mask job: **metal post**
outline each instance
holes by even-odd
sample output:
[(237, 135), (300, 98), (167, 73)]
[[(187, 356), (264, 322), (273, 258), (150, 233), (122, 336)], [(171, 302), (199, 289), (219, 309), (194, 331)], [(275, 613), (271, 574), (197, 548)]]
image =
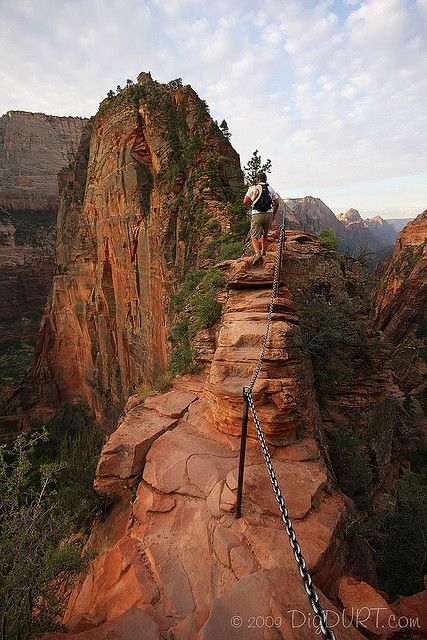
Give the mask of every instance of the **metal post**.
[(237, 498), (235, 517), (240, 519), (241, 515), (242, 495), (245, 458), (247, 435), (248, 415), (249, 407), (248, 398), (246, 392), (246, 388), (243, 389), (244, 404), (242, 418), (242, 426), (240, 448), (240, 453), (238, 477)]

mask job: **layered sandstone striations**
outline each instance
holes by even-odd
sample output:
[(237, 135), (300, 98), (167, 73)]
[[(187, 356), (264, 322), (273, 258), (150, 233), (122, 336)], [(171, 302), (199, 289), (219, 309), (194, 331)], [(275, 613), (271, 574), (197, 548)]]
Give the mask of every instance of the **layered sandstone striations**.
[(393, 344), (392, 360), (394, 373), (399, 386), (407, 396), (415, 400), (415, 408), (421, 419), (421, 409), (426, 407), (426, 379), (427, 367), (425, 357), (427, 330), (427, 212), (426, 210), (404, 228), (399, 235), (393, 253), (386, 263), (382, 277), (374, 291), (374, 328), (382, 332), (387, 340)]
[(141, 74), (137, 85), (129, 86), (119, 95), (102, 103), (100, 111), (83, 135), (75, 163), (60, 175), (61, 201), (58, 218), (58, 239), (55, 277), (39, 333), (27, 400), (21, 411), (32, 410), (31, 419), (54, 413), (66, 403), (87, 402), (98, 418), (108, 425), (114, 424), (127, 399), (141, 383), (151, 383), (166, 370), (172, 296), (183, 274), (198, 264), (199, 256), (209, 240), (208, 223), (215, 219), (224, 230), (230, 221), (229, 204), (234, 201), (242, 180), (238, 155), (210, 117), (206, 105), (188, 85), (175, 90), (152, 80), (150, 74)]
[[(257, 268), (251, 266), (252, 258), (244, 257), (235, 261), (224, 262), (218, 267), (226, 272), (229, 289), (215, 352), (209, 374), (207, 391), (212, 400), (215, 423), (220, 430), (237, 436), (241, 431), (241, 400), (243, 387), (247, 385), (257, 364), (264, 340), (265, 324), (271, 298), (277, 242), (273, 238), (269, 245), (270, 252), (265, 259), (263, 265)], [(269, 338), (261, 371), (253, 390), (259, 413), (268, 440), (277, 444), (288, 444), (304, 434), (313, 434), (318, 412), (312, 395), (306, 392), (312, 385), (308, 353), (303, 342), (296, 306), (288, 289), (283, 287), (274, 304)], [(287, 236), (288, 243), (300, 235), (289, 232)], [(322, 249), (319, 243), (315, 243), (320, 253)]]
[(58, 202), (57, 175), (60, 169), (71, 161), (77, 149), (83, 128), (88, 120), (84, 118), (51, 116), (40, 113), (34, 113), (19, 111), (9, 111), (0, 118), (0, 207), (10, 210), (29, 210), (36, 211), (57, 210)]
[[(242, 519), (235, 519), (240, 423), (243, 405), (242, 387), (250, 382), (265, 331), (268, 294), (271, 290), (277, 234), (271, 232), (268, 254), (261, 267), (252, 267), (245, 257), (220, 264), (227, 278), (223, 316), (217, 329), (213, 358), (200, 373), (175, 379), (172, 389), (141, 402), (137, 395), (130, 398), (115, 430), (103, 448), (96, 473), (95, 487), (111, 504), (106, 520), (95, 525), (90, 540), (98, 552), (82, 582), (73, 590), (64, 619), (67, 632), (46, 636), (51, 640), (97, 640), (115, 634), (123, 640), (170, 637), (179, 640), (278, 638), (309, 640), (317, 630), (301, 620), (313, 620), (251, 420), (247, 445)], [(376, 584), (375, 568), (367, 545), (348, 531), (355, 514), (352, 502), (336, 489), (325, 461), (324, 428), (342, 412), (356, 430), (369, 432), (383, 410), (388, 392), (386, 375), (381, 378), (381, 362), (371, 371), (364, 370), (342, 393), (337, 404), (318, 405), (308, 350), (312, 336), (304, 335), (302, 317), (306, 310), (339, 308), (367, 323), (367, 308), (363, 291), (364, 278), (359, 263), (328, 250), (311, 234), (289, 231), (286, 235), (283, 277), (274, 306), (270, 336), (254, 397), (268, 440), (274, 467), (305, 559), (324, 606), (328, 607), (336, 636), (351, 639), (364, 637), (344, 616), (355, 607), (384, 605), (386, 612), (398, 611), (370, 586)], [(366, 445), (378, 454), (377, 462), (388, 470), (390, 463), (389, 439), (394, 437), (396, 418), (388, 415), (389, 427), (381, 441), (377, 430)], [(369, 628), (374, 637), (384, 637), (383, 618), (369, 618)], [(400, 607), (417, 615), (422, 594)], [(252, 626), (256, 621), (270, 620), (274, 630)]]
[[(213, 362), (204, 372), (176, 380), (170, 392), (148, 398), (144, 404), (132, 397), (118, 427), (103, 449), (94, 485), (114, 503), (107, 520), (95, 527), (91, 538), (99, 552), (81, 585), (77, 586), (70, 599), (64, 621), (69, 633), (49, 635), (57, 640), (102, 638), (113, 631), (123, 639), (172, 637), (177, 640), (246, 639), (265, 636), (250, 626), (252, 616), (274, 621), (274, 639), (302, 640), (312, 637), (313, 628), (295, 623), (295, 615), (310, 617), (309, 605), (278, 510), (257, 439), (248, 438), (242, 519), (235, 519), (239, 440), (235, 424), (242, 411), (242, 397), (234, 387), (228, 400), (224, 368), (237, 367), (228, 374), (241, 386), (249, 381), (260, 345), (260, 332), (265, 330), (267, 282), (271, 284), (271, 267), (277, 243), (271, 236), (270, 251), (262, 268), (251, 269), (244, 258), (225, 265), (229, 289)], [(310, 363), (301, 346), (298, 314), (287, 289), (281, 286), (276, 304), (266, 365), (261, 372), (261, 387), (255, 397), (268, 434), (283, 437), (283, 423), (288, 446), (270, 445), (278, 480), (281, 484), (298, 539), (325, 607), (336, 612), (337, 635), (344, 633), (339, 611), (328, 598), (336, 599), (338, 579), (351, 572), (344, 535), (346, 507), (342, 496), (333, 488), (307, 413), (297, 413), (291, 395), (299, 402), (307, 402), (319, 421)], [(322, 253), (322, 247), (311, 237), (296, 233), (288, 237), (296, 252), (310, 242)], [(344, 631), (348, 639), (362, 637), (354, 626)], [(275, 412), (281, 420), (270, 422)]]

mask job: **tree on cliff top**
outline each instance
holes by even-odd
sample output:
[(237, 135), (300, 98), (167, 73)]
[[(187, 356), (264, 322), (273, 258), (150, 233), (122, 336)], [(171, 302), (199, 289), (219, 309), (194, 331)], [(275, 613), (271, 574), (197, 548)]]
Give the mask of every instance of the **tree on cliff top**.
[(223, 134), (225, 138), (229, 139), (231, 138), (231, 134), (229, 130), (228, 125), (225, 119), (223, 119), (219, 126), (219, 127)]
[(256, 184), (256, 177), (259, 172), (271, 173), (271, 160), (267, 159), (265, 163), (262, 162), (262, 159), (257, 149), (256, 149), (248, 163), (244, 168), (244, 173), (246, 181), (251, 185)]
[(173, 80), (171, 80), (168, 84), (168, 86), (174, 91), (183, 86), (183, 83), (181, 78), (177, 78)]

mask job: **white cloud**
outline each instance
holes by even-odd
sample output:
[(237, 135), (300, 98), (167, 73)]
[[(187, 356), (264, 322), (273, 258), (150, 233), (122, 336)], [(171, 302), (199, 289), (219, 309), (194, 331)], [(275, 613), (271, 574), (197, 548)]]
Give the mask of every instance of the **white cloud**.
[(345, 185), (420, 173), (427, 165), (427, 142), (423, 133), (427, 128), (425, 97), (427, 89), (427, 0), (334, 0), (264, 0), (262, 8), (253, 0), (241, 4), (222, 0), (112, 0), (107, 5), (99, 0), (38, 0), (3, 0), (0, 28), (0, 110), (21, 109), (71, 115), (92, 115), (108, 90), (147, 69), (161, 82), (180, 76), (207, 100), (215, 117), (226, 118), (233, 135), (232, 140), (245, 162), (255, 148), (274, 162), (272, 180), (282, 192), (309, 186), (309, 190), (341, 188)]

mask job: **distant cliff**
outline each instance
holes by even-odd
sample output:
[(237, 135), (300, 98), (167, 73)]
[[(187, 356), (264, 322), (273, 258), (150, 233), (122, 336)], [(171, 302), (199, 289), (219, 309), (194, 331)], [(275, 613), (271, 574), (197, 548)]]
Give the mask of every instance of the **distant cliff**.
[(53, 277), (58, 199), (57, 174), (68, 163), (75, 152), (86, 120), (81, 118), (47, 116), (40, 113), (11, 111), (0, 118), (0, 399), (9, 393), (23, 377), (32, 354), (40, 320)]
[(286, 206), (287, 228), (292, 229), (298, 229), (317, 234), (324, 228), (332, 228), (341, 241), (340, 250), (352, 255), (356, 255), (365, 252), (372, 252), (377, 259), (383, 259), (394, 243), (397, 233), (393, 226), (378, 216), (371, 219), (363, 220), (358, 211), (352, 208), (347, 211), (336, 216), (333, 212), (321, 199), (310, 196), (306, 196), (302, 198), (289, 198), (284, 201)]
[(34, 113), (19, 111), (9, 111), (0, 118), (0, 207), (11, 210), (28, 209), (36, 211), (57, 210), (58, 204), (57, 173), (60, 169), (70, 162), (77, 148), (83, 128), (87, 120), (83, 118), (51, 116), (40, 113)]
[(127, 87), (118, 95), (103, 102), (95, 120), (86, 128), (74, 164), (60, 174), (60, 203), (57, 232), (56, 272), (37, 341), (35, 357), (27, 390), (19, 393), (18, 409), (10, 409), (8, 433), (32, 420), (54, 414), (65, 404), (83, 401), (88, 403), (98, 418), (108, 425), (114, 424), (127, 399), (139, 385), (153, 382), (166, 371), (168, 358), (168, 337), (173, 314), (171, 300), (183, 275), (198, 265), (210, 240), (213, 226), (226, 230), (232, 218), (232, 205), (241, 200), (243, 178), (238, 155), (210, 116), (207, 106), (188, 85), (174, 89), (151, 80), (150, 74), (140, 74), (138, 84)]
[(382, 277), (374, 292), (374, 328), (383, 332), (385, 336), (394, 346), (392, 359), (395, 373), (400, 387), (404, 390), (410, 403), (414, 404), (413, 409), (419, 413), (421, 419), (422, 409), (427, 410), (427, 389), (426, 380), (427, 368), (426, 357), (427, 335), (427, 209), (400, 232), (393, 253), (386, 263)]

